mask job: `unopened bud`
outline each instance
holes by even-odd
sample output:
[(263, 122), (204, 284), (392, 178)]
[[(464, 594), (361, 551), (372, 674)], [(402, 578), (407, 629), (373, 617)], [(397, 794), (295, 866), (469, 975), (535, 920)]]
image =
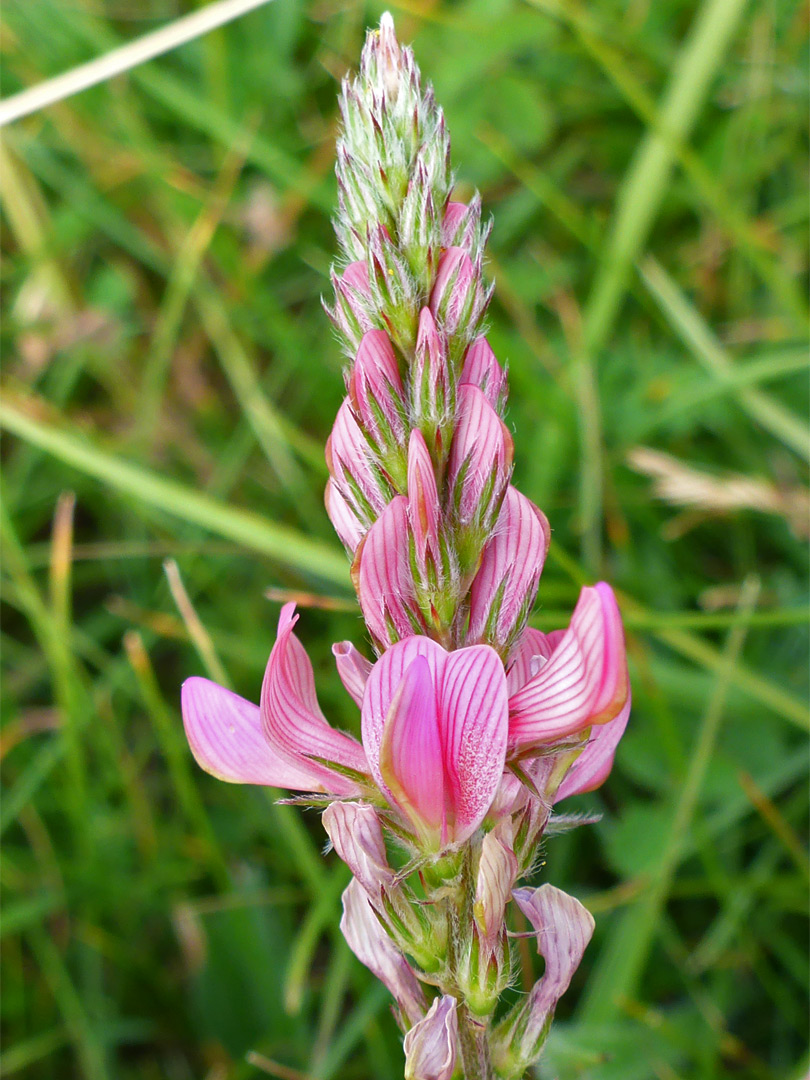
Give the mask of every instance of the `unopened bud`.
[(498, 362), (485, 336), (480, 336), (471, 345), (466, 355), (460, 379), (460, 384), (471, 384), (479, 387), (499, 416), (503, 417), (508, 391), (506, 373)]
[(322, 816), (322, 822), (338, 855), (349, 868), (357, 881), (361, 884), (373, 906), (380, 907), (382, 890), (393, 885), (395, 874), (389, 865), (378, 814), (373, 806), (361, 803), (345, 803), (337, 801), (327, 807)]
[(404, 1047), (406, 1057), (405, 1080), (451, 1080), (456, 1065), (458, 1030), (457, 1001), (452, 995), (445, 995), (434, 1001), (427, 1015), (412, 1027), (405, 1036)]

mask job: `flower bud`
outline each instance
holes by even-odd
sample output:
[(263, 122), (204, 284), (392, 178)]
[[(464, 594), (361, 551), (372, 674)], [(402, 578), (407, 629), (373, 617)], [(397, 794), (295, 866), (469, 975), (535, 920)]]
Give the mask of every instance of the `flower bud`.
[(455, 407), (455, 381), (449, 366), (444, 341), (438, 332), (430, 308), (424, 307), (420, 314), (414, 361), (411, 370), (411, 407), (413, 418), (440, 461), (444, 460), (448, 449), (447, 443), (451, 434)]
[(349, 946), (358, 958), (390, 990), (408, 1024), (415, 1024), (423, 1017), (425, 1006), (423, 991), (413, 970), (404, 956), (385, 933), (360, 883), (354, 878), (343, 892), (343, 916), (340, 923), (341, 930)]
[(450, 995), (445, 995), (434, 1001), (426, 1016), (412, 1027), (405, 1036), (404, 1047), (406, 1057), (405, 1080), (451, 1080), (455, 1069), (457, 1050), (458, 1027), (456, 999)]
[(380, 907), (383, 888), (392, 888), (395, 875), (389, 865), (378, 814), (373, 806), (361, 803), (345, 803), (337, 801), (330, 804), (322, 814), (322, 822), (338, 855), (364, 889), (371, 903), (376, 907)]
[(465, 250), (473, 262), (480, 261), (491, 227), (491, 220), (482, 226), (481, 219), (481, 203), (480, 196), (477, 192), (471, 200), (469, 205), (457, 202), (449, 202), (445, 211), (442, 227), (442, 244), (443, 248), (459, 247)]
[(326, 311), (344, 340), (350, 353), (354, 355), (364, 334), (375, 327), (377, 322), (366, 262), (351, 262), (340, 277), (333, 273), (331, 278), (335, 293), (335, 305), (333, 309), (326, 307)]
[(419, 291), (406, 262), (385, 228), (380, 225), (369, 232), (368, 243), (368, 262), (369, 280), (375, 309), (392, 341), (403, 354), (409, 355), (413, 349), (416, 335), (417, 314), (420, 306)]
[(410, 561), (410, 533), (408, 519), (408, 499), (404, 496), (397, 496), (391, 500), (378, 520), (368, 532), (356, 553), (352, 571), (359, 601), (366, 624), (376, 644), (386, 648), (402, 638), (426, 632), (416, 595)]
[(408, 452), (407, 492), (408, 498), (408, 515), (414, 541), (415, 559), (419, 584), (427, 584), (431, 578), (435, 584), (441, 572), (439, 537), (441, 511), (432, 460), (423, 436), (419, 430), (413, 430), (410, 437)]
[(481, 641), (491, 645), (505, 655), (524, 627), (535, 598), (550, 539), (550, 529), (544, 514), (528, 499), (510, 485), (502, 502), (492, 538), (485, 547), (481, 564), (470, 591), (470, 614), (467, 639), (470, 643)]
[(327, 495), (327, 509), (332, 519), (342, 538), (353, 539), (355, 531), (348, 526), (346, 507), (351, 511), (364, 533), (384, 510), (393, 494), (390, 483), (374, 460), (373, 452), (353, 413), (348, 397), (341, 405), (326, 446), (326, 461), (337, 491), (342, 498), (343, 504), (337, 502), (331, 493)]
[(326, 511), (341, 541), (349, 553), (353, 554), (364, 535), (366, 530), (354, 510), (342, 495), (334, 480), (330, 478), (325, 488), (324, 499)]
[(509, 817), (500, 820), (493, 830), (486, 834), (483, 839), (476, 883), (475, 901), (473, 908), (474, 917), (481, 933), (482, 942), (491, 952), (503, 931), (505, 911), (518, 873), (518, 863), (512, 847), (512, 823)]
[(465, 561), (475, 564), (481, 544), (491, 534), (512, 470), (513, 444), (511, 435), (481, 391), (472, 385), (459, 386), (457, 421), (448, 463), (448, 484), (452, 511), (458, 525), (473, 537), (473, 546)]
[(499, 416), (503, 417), (508, 391), (506, 373), (498, 362), (485, 336), (480, 336), (471, 345), (466, 355), (459, 383), (478, 386)]
[(425, 150), (423, 146), (416, 162), (401, 209), (397, 231), (400, 246), (403, 251), (420, 294), (426, 298), (437, 267), (441, 242), (441, 228), (435, 201), (436, 192), (430, 181), (429, 172), (424, 160)]
[(365, 334), (360, 344), (350, 376), (348, 390), (355, 415), (387, 473), (398, 490), (405, 490), (405, 461), (404, 446), (406, 430), (405, 419), (404, 392), (396, 357), (385, 331), (375, 330)]
[(490, 300), (491, 290), (485, 290), (482, 282), (480, 265), (472, 263), (468, 254), (461, 247), (450, 247), (440, 257), (436, 279), (431, 293), (429, 305), (438, 325), (447, 338), (451, 363), (457, 362), (464, 354), (468, 344), (474, 337)]

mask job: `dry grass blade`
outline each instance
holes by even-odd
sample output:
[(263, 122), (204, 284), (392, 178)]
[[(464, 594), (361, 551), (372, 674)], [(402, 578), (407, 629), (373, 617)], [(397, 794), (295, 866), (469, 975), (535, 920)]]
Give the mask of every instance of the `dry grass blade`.
[(629, 465), (639, 472), (655, 479), (653, 490), (657, 497), (673, 505), (709, 514), (719, 514), (742, 510), (753, 510), (783, 517), (798, 535), (807, 537), (810, 518), (810, 491), (800, 486), (782, 489), (766, 481), (739, 474), (711, 475), (685, 464), (669, 454), (646, 447), (636, 447), (628, 455)]

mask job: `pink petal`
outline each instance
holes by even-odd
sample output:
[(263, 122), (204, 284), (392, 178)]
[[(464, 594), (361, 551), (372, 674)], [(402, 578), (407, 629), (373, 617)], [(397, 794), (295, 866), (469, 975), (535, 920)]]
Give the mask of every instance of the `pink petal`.
[(396, 496), (388, 505), (378, 520), (370, 529), (356, 555), (356, 575), (358, 599), (368, 628), (377, 642), (388, 645), (401, 638), (420, 632), (423, 628), (416, 599), (409, 560), (408, 497)]
[(360, 883), (354, 878), (343, 893), (343, 916), (340, 923), (341, 930), (349, 946), (357, 957), (387, 988), (395, 998), (402, 1012), (411, 1025), (418, 1022), (424, 1014), (425, 1005), (423, 992), (414, 972), (403, 955), (387, 935), (380, 924)]
[(374, 464), (371, 448), (353, 413), (350, 400), (345, 398), (339, 409), (326, 448), (327, 465), (339, 492), (361, 523), (368, 527), (383, 511), (391, 494), (390, 488)]
[(531, 1018), (530, 1027), (540, 1034), (561, 997), (568, 988), (593, 933), (594, 919), (579, 901), (547, 883), (536, 889), (522, 888), (514, 891), (513, 896), (520, 909), (536, 931), (538, 951), (545, 961), (545, 973), (531, 992), (529, 1003)]
[(324, 500), (327, 513), (342, 543), (351, 553), (355, 551), (367, 529), (341, 493), (334, 480), (330, 478), (325, 489)]
[(521, 628), (533, 605), (550, 540), (550, 531), (547, 519), (535, 505), (510, 485), (501, 506), (493, 538), (485, 547), (480, 568), (471, 588), (468, 641), (484, 640), (502, 649)]
[(452, 1080), (456, 1063), (458, 1032), (457, 1001), (452, 995), (445, 995), (434, 1000), (426, 1016), (412, 1027), (406, 1034), (403, 1047), (406, 1057), (405, 1080)]
[(555, 803), (565, 798), (595, 790), (605, 781), (612, 768), (617, 747), (627, 725), (631, 709), (631, 700), (628, 695), (627, 702), (615, 718), (607, 723), (594, 727), (589, 740), (584, 749), (567, 773), (559, 787), (554, 798)]
[(548, 640), (549, 636), (532, 627), (526, 627), (511, 654), (507, 674), (507, 686), (511, 698), (538, 672), (543, 662), (550, 657), (553, 649)]
[(450, 835), (456, 843), (464, 842), (478, 828), (489, 810), (500, 783), (504, 768), (508, 731), (508, 700), (504, 668), (496, 652), (488, 646), (480, 645), (448, 653), (439, 684), (439, 721), (441, 730), (449, 808), (451, 812)]
[(389, 865), (378, 814), (375, 808), (367, 804), (334, 802), (323, 811), (322, 822), (339, 857), (351, 870), (354, 877), (363, 887), (372, 903), (379, 908), (383, 888), (390, 888), (394, 882), (394, 873)]
[[(389, 710), (401, 686), (410, 679), (410, 669), (419, 657), (424, 659), (416, 668), (420, 693), (426, 695), (428, 678), (435, 692), (439, 747), (438, 766), (427, 757), (436, 753), (432, 729), (430, 743), (425, 732), (420, 732), (420, 750), (414, 759), (423, 772), (430, 770), (431, 783), (436, 787), (432, 804), (426, 791), (421, 812), (435, 829), (441, 824), (443, 814), (447, 814), (447, 842), (461, 842), (472, 834), (486, 815), (498, 788), (503, 770), (507, 732), (507, 695), (504, 669), (496, 653), (486, 645), (449, 652), (427, 637), (411, 636), (389, 648), (375, 665), (368, 680), (362, 711), (363, 740), (373, 777), (386, 795), (393, 798), (379, 765)], [(415, 767), (412, 761), (395, 767), (408, 771)], [(402, 754), (406, 754), (408, 740), (402, 739)], [(437, 778), (437, 767), (441, 767), (441, 790)], [(419, 720), (408, 717), (408, 723), (416, 725)], [(442, 794), (441, 814), (437, 795)]]
[(462, 524), (482, 521), (488, 529), (490, 515), (499, 505), (511, 473), (514, 443), (508, 430), (478, 387), (467, 384), (458, 388), (458, 420), (451, 447), (448, 465), (448, 477), (452, 503)]
[(386, 719), (390, 706), (407, 670), (418, 657), (426, 657), (435, 687), (438, 671), (444, 667), (445, 650), (432, 639), (422, 636), (410, 636), (389, 648), (374, 665), (368, 679), (362, 705), (362, 738), (372, 776), (378, 785), (388, 795), (379, 767), (380, 751)]
[(184, 682), (181, 693), (182, 713), (186, 735), (194, 758), (204, 770), (227, 782), (257, 784), (306, 791), (325, 791), (318, 770), (311, 768), (307, 762), (295, 762), (275, 751), (268, 742), (262, 727), (259, 707), (204, 677), (191, 677)]
[(294, 604), (290, 603), (282, 608), (279, 619), (278, 636), (268, 662), (261, 693), (261, 718), (266, 737), (274, 749), (318, 773), (325, 790), (335, 794), (353, 794), (358, 792), (357, 784), (309, 758), (322, 758), (360, 773), (365, 773), (368, 767), (362, 747), (352, 738), (331, 728), (324, 717), (317, 702), (312, 666), (304, 648), (292, 632), (297, 617), (294, 613)]
[(410, 434), (408, 457), (407, 490), (409, 518), (415, 542), (417, 559), (420, 569), (424, 570), (429, 551), (435, 564), (439, 561), (439, 528), (441, 513), (433, 464), (422, 433), (417, 429)]
[(459, 384), (469, 384), (477, 386), (484, 394), (492, 406), (500, 415), (503, 411), (507, 392), (507, 383), (506, 374), (496, 358), (486, 337), (482, 335), (473, 342), (466, 355)]
[(614, 718), (626, 703), (629, 687), (621, 618), (611, 589), (603, 582), (594, 587), (583, 587), (569, 627), (565, 632), (549, 636), (553, 647), (552, 655), (539, 670), (510, 700), (510, 746), (521, 748), (571, 735), (591, 725), (605, 723)]
[(428, 662), (424, 657), (417, 657), (406, 670), (386, 714), (380, 751), (379, 767), (383, 782), (426, 845), (436, 848), (447, 839), (447, 812), (445, 804), (445, 783), (436, 693)]
[(404, 392), (396, 358), (388, 336), (382, 330), (372, 330), (365, 334), (360, 344), (352, 370), (349, 386), (350, 397), (358, 418), (379, 448), (387, 446), (392, 440), (401, 444), (404, 440), (405, 430), (402, 412)]
[(361, 706), (366, 682), (373, 666), (371, 662), (362, 655), (350, 641), (343, 641), (332, 645), (332, 652), (335, 657), (338, 673), (344, 687), (359, 707)]

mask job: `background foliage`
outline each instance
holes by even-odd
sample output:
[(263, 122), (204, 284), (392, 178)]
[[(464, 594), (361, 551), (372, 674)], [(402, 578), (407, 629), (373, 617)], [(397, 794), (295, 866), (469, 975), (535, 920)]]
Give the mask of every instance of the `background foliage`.
[[(206, 670), (256, 699), (283, 589), (331, 598), (301, 617), (327, 715), (344, 728), (358, 725), (331, 667), (330, 641), (362, 635), (341, 555), (322, 508), (323, 444), (342, 395), (341, 360), (319, 303), (331, 258), (336, 87), (382, 8), (343, 0), (280, 0), (171, 54), (9, 127), (2, 149), (4, 236), (4, 616), (3, 1075), (37, 1078), (397, 1078), (402, 1056), (385, 995), (347, 951), (336, 928), (344, 876), (314, 816), (273, 804), (273, 792), (222, 785), (196, 769), (184, 743), (177, 705), (181, 679)], [(549, 841), (541, 876), (581, 897), (597, 917), (597, 933), (565, 1002), (539, 1075), (571, 1080), (801, 1077), (805, 1073), (807, 893), (806, 536), (806, 4), (733, 0), (464, 0), (444, 4), (412, 0), (391, 9), (448, 114), (461, 195), (477, 185), (495, 218), (490, 269), (498, 284), (491, 317), (493, 347), (510, 365), (518, 484), (547, 512), (555, 532), (535, 622), (545, 628), (565, 624), (581, 582), (604, 575), (620, 589), (628, 629), (636, 710), (609, 784), (580, 805), (603, 812), (601, 823)], [(192, 9), (182, 0), (7, 0), (3, 7), (4, 94), (67, 69)]]

